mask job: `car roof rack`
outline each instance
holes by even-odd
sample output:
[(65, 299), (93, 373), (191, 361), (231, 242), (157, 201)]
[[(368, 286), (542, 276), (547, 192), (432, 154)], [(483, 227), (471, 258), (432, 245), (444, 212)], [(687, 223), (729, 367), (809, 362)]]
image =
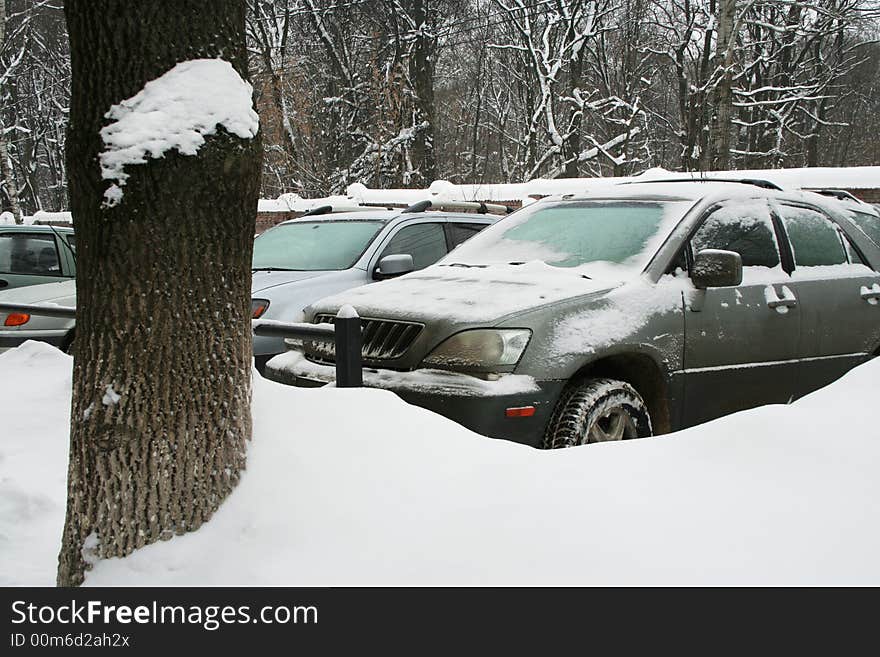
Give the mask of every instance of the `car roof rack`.
[(304, 217), (346, 212), (373, 211), (380, 209), (387, 209), (383, 207), (354, 205), (348, 206), (335, 206), (328, 204), (315, 207), (307, 211), (300, 216), (300, 218)]
[(619, 184), (665, 183), (704, 182), (732, 183), (750, 185), (770, 190), (779, 191), (783, 191), (782, 187), (771, 181), (763, 179), (751, 178), (735, 178), (693, 177), (691, 178), (684, 177), (664, 179), (662, 178), (647, 180), (637, 180), (627, 181)]
[(424, 212), (430, 209), (452, 211), (474, 211), (479, 214), (493, 214), (504, 215), (513, 212), (513, 208), (509, 206), (504, 205), (480, 202), (462, 201), (448, 201), (424, 200), (413, 204), (405, 208), (401, 213), (417, 213)]
[(864, 202), (848, 191), (840, 189), (820, 188), (803, 188), (807, 191), (813, 192), (821, 195), (835, 198), (839, 200), (845, 200), (854, 201), (861, 204)]

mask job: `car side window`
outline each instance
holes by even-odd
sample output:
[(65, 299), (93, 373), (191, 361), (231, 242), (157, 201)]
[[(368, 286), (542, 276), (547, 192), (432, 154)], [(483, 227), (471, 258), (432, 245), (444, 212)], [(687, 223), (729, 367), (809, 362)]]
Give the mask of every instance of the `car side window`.
[(796, 267), (807, 267), (848, 264), (848, 259), (844, 244), (844, 239), (837, 225), (819, 212), (812, 209), (783, 205), (778, 210), (787, 234), (792, 250)]
[(449, 232), (452, 249), (469, 239), (488, 226), (485, 224), (474, 224), (449, 222), (446, 226)]
[(874, 243), (880, 246), (880, 217), (867, 213), (853, 211), (850, 215), (851, 219), (861, 231), (867, 235)]
[(0, 273), (10, 274), (31, 275), (60, 276), (61, 270), (56, 243), (53, 235), (47, 235), (23, 233), (0, 234)]
[(412, 256), (415, 269), (421, 269), (435, 263), (447, 253), (445, 233), (441, 224), (431, 223), (422, 223), (404, 227), (397, 232), (383, 251), (380, 258), (390, 255), (407, 254)]
[(777, 268), (781, 263), (781, 259), (773, 223), (768, 206), (762, 202), (743, 202), (722, 207), (711, 214), (693, 236), (691, 240), (691, 247), (694, 255), (705, 249), (717, 249), (731, 251), (741, 254), (743, 268), (754, 267)]

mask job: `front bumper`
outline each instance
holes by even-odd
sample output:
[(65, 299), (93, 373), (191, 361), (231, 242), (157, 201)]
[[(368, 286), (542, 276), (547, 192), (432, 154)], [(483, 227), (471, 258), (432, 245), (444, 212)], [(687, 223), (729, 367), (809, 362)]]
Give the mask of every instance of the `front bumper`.
[[(440, 414), (477, 433), (491, 437), (505, 439), (535, 447), (541, 446), (545, 429), (565, 381), (538, 381), (523, 375), (503, 375), (496, 381), (489, 381), (465, 374), (438, 370), (419, 370), (404, 372), (363, 368), (365, 387), (381, 388), (394, 392), (405, 401)], [(300, 351), (292, 350), (273, 358), (266, 364), (264, 376), (273, 381), (300, 387), (316, 387), (335, 383), (335, 367), (309, 362)], [(535, 406), (535, 414), (529, 417), (507, 417), (506, 409)]]

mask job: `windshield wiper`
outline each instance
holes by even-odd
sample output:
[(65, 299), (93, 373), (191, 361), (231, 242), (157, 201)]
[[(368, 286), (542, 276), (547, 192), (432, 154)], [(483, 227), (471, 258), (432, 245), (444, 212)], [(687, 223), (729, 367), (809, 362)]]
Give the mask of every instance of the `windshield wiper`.
[(258, 267), (256, 268), (252, 268), (252, 272), (263, 271), (297, 271), (289, 268), (273, 267)]

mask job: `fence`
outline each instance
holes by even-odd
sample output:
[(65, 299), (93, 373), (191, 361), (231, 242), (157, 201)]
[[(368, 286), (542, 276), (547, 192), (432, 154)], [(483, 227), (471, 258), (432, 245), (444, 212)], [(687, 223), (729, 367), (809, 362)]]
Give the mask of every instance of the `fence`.
[[(269, 320), (256, 320), (252, 322), (254, 335), (268, 336), (333, 343), (335, 347), (336, 373), (336, 386), (342, 388), (363, 386), (362, 336), (361, 320), (352, 307), (346, 306), (340, 310), (332, 324), (285, 323)], [(0, 311), (64, 318), (75, 318), (76, 311), (73, 307), (0, 303)]]

